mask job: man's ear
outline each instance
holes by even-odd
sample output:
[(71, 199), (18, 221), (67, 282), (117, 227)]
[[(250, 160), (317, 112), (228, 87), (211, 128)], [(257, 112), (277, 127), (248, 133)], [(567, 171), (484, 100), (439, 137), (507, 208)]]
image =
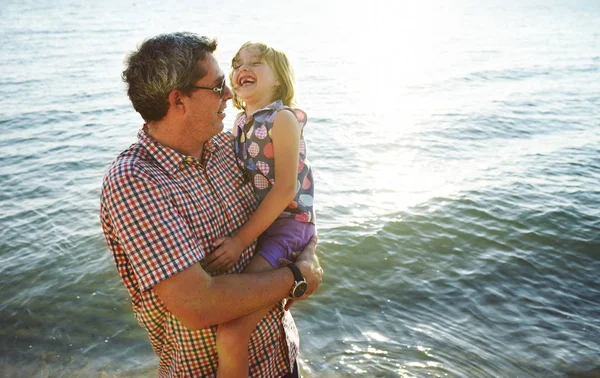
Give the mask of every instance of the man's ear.
[(176, 90), (172, 90), (169, 94), (168, 101), (169, 99), (169, 107), (175, 111), (178, 112), (184, 112), (185, 110), (185, 106), (182, 100), (183, 95), (181, 91), (177, 89)]

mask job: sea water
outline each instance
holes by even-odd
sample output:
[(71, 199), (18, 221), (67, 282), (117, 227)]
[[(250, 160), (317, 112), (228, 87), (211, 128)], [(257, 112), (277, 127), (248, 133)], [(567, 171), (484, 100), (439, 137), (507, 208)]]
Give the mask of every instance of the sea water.
[[(101, 179), (111, 161), (134, 141), (143, 121), (131, 106), (120, 78), (124, 57), (145, 39), (160, 33), (185, 30), (218, 38), (217, 60), (227, 74), (232, 56), (246, 40), (264, 41), (286, 51), (296, 69), (298, 105), (310, 116), (305, 134), (315, 174), (320, 258), (326, 273), (320, 291), (292, 308), (301, 336), (301, 371), (308, 377), (600, 377), (600, 26), (600, 1), (414, 1), (351, 3), (337, 1), (267, 2), (219, 1), (101, 1), (4, 0), (0, 9), (0, 228), (1, 338), (0, 375), (15, 377), (142, 377), (156, 375), (157, 361), (146, 335), (134, 319), (127, 293), (119, 278), (102, 235), (98, 216)], [(229, 129), (237, 111), (229, 104), (225, 125)]]

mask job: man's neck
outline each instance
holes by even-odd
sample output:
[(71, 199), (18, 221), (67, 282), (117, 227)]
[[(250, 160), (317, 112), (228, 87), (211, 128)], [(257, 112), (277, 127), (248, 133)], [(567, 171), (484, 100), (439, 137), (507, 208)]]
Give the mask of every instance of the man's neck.
[(148, 128), (148, 135), (154, 140), (164, 146), (184, 155), (193, 157), (201, 161), (204, 144), (204, 142), (199, 143), (178, 130), (180, 129), (175, 125), (171, 125), (161, 120), (162, 121), (151, 122), (147, 124)]

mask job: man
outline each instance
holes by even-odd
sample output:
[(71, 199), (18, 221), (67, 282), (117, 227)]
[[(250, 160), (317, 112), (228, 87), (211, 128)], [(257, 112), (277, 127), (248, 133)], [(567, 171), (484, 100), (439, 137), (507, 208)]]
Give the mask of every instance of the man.
[[(315, 237), (294, 263), (299, 271), (286, 267), (262, 274), (229, 274), (207, 273), (201, 266), (217, 238), (231, 235), (248, 220), (256, 206), (254, 194), (237, 166), (233, 152), (231, 134), (222, 132), (227, 100), (233, 97), (225, 82), (225, 76), (213, 55), (216, 48), (216, 41), (189, 33), (175, 33), (158, 36), (144, 42), (128, 59), (123, 78), (128, 85), (128, 94), (136, 111), (143, 117), (146, 123), (138, 135), (138, 141), (118, 156), (104, 179), (101, 200), (101, 222), (106, 239), (121, 277), (131, 296), (134, 313), (140, 325), (147, 330), (153, 349), (160, 358), (159, 377), (199, 377), (214, 376), (218, 364), (215, 340), (216, 325), (269, 306), (274, 307), (257, 325), (249, 345), (250, 363), (249, 372), (251, 377), (268, 377), (297, 376), (298, 333), (290, 313), (284, 310), (282, 300), (301, 285), (302, 275), (308, 284), (305, 297), (316, 290), (322, 280), (322, 270), (315, 255)], [(254, 251), (254, 244), (244, 251), (239, 261), (228, 273), (241, 273)]]

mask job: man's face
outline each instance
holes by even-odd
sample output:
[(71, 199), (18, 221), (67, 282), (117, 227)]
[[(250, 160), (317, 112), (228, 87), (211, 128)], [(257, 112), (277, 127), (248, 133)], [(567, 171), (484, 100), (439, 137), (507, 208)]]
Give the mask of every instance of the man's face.
[[(225, 117), (224, 108), (225, 110), (227, 100), (232, 99), (232, 92), (226, 85), (223, 87), (222, 98), (218, 93), (211, 90), (201, 89), (194, 89), (189, 97), (183, 97), (186, 110), (188, 137), (201, 141), (205, 141), (222, 131), (224, 126), (223, 121)], [(196, 63), (202, 65), (207, 74), (201, 79), (194, 83), (197, 86), (212, 88), (215, 87), (220, 87), (224, 79), (224, 75), (216, 60), (210, 52), (203, 60)]]

